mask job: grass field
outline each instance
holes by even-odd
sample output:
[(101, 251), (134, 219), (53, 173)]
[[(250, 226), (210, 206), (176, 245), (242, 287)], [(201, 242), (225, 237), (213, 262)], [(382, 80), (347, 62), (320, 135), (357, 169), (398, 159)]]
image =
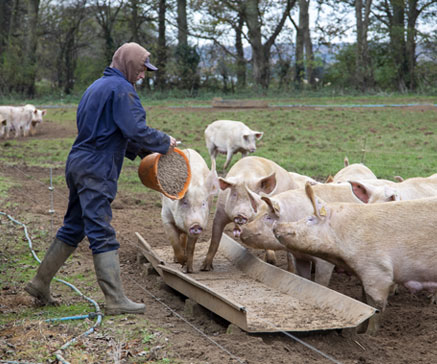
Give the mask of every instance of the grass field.
[[(194, 105), (180, 106), (163, 101), (160, 105), (148, 106), (145, 100), (148, 124), (172, 135), (182, 142), (181, 148), (189, 147), (197, 150), (210, 164), (204, 140), (204, 130), (209, 123), (218, 119), (241, 120), (254, 130), (264, 131), (264, 137), (258, 144), (258, 150), (253, 154), (273, 160), (286, 169), (323, 180), (343, 167), (343, 160), (346, 155), (351, 163), (363, 162), (380, 178), (392, 179), (397, 175), (407, 178), (417, 176), (426, 176), (437, 172), (437, 108), (432, 106), (416, 107), (378, 107), (374, 108), (336, 107), (314, 107), (308, 108), (286, 107), (271, 107), (264, 109), (213, 109), (207, 106), (201, 107)], [(70, 136), (62, 139), (30, 139), (26, 142), (11, 140), (1, 142), (0, 160), (5, 163), (20, 163), (23, 159), (29, 165), (42, 167), (63, 166), (74, 138)], [(48, 123), (75, 126), (75, 107), (65, 108), (49, 108), (45, 119)], [(138, 160), (133, 162), (125, 160), (124, 171), (120, 181), (121, 187), (133, 188), (138, 185), (136, 171)], [(432, 103), (431, 99), (376, 99), (378, 105), (382, 102), (393, 104)], [(372, 99), (345, 98), (332, 100), (337, 105), (353, 105), (376, 101)], [(299, 103), (321, 105), (328, 101), (325, 99), (302, 99)], [(219, 172), (224, 164), (225, 157), (220, 155), (217, 159)], [(241, 156), (235, 155), (232, 164)], [(297, 100), (288, 100), (289, 104), (293, 103)], [(287, 100), (277, 100), (284, 104)], [(7, 182), (0, 182), (0, 186)]]

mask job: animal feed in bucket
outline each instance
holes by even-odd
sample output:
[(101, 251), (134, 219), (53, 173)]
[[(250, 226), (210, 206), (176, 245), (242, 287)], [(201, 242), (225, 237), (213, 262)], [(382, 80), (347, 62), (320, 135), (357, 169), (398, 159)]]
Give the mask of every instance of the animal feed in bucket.
[(188, 177), (187, 165), (184, 159), (180, 154), (175, 152), (171, 152), (160, 157), (158, 162), (157, 175), (158, 180), (162, 188), (166, 193), (170, 195), (177, 196), (184, 187), (186, 181)]

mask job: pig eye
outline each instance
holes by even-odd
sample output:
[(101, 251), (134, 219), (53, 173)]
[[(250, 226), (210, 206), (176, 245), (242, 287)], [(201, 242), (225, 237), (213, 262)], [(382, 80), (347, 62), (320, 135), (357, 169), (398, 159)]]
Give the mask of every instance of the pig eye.
[(186, 206), (188, 205), (188, 201), (185, 199), (183, 199), (182, 202), (183, 205)]
[(307, 219), (307, 223), (308, 225), (312, 225), (317, 223), (317, 217), (312, 215), (313, 216), (309, 216)]
[(207, 204), (206, 201), (203, 201), (202, 203), (202, 207), (206, 207)]

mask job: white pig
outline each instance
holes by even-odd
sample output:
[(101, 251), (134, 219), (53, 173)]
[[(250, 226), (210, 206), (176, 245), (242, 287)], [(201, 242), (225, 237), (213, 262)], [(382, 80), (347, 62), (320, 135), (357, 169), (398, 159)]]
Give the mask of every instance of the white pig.
[(6, 137), (7, 133), (9, 132), (8, 119), (0, 113), (0, 138)]
[(368, 185), (366, 186), (383, 187), (389, 188), (394, 191), (398, 194), (400, 200), (408, 200), (424, 198), (437, 196), (437, 175), (435, 174), (428, 177), (419, 177), (409, 178), (401, 182), (395, 182), (387, 180), (380, 180), (382, 179), (373, 180), (351, 181), (351, 183), (360, 183)]
[[(256, 249), (287, 250), (275, 237), (273, 233), (273, 223), (278, 222), (284, 222), (297, 221), (311, 214), (313, 210), (311, 203), (306, 195), (305, 188), (293, 189), (269, 197), (265, 196), (260, 197), (248, 190), (249, 195), (252, 200), (251, 204), (256, 212), (256, 217), (250, 222), (242, 227), (240, 238), (247, 245)], [(392, 194), (387, 196), (385, 187), (378, 187), (367, 189), (363, 185), (359, 187), (346, 183), (333, 184), (314, 184), (313, 188), (317, 195), (327, 202), (377, 203), (391, 201), (396, 197)], [(296, 251), (291, 251), (295, 260), (295, 273), (311, 280), (311, 264), (315, 265), (315, 282), (328, 286), (334, 266), (330, 263), (316, 257)], [(291, 271), (289, 262), (288, 269)]]
[[(208, 252), (201, 269), (208, 271), (213, 269), (213, 260), (218, 248), (225, 226), (233, 221), (235, 225), (243, 225), (249, 221), (254, 215), (253, 209), (246, 188), (248, 188), (258, 194), (263, 193), (267, 195), (271, 195), (291, 189), (295, 189), (300, 186), (294, 181), (293, 176), (284, 169), (274, 162), (265, 158), (253, 156), (249, 156), (236, 162), (227, 174), (226, 178), (219, 178), (219, 183), (220, 189), (217, 204), (216, 211), (213, 222), (211, 242)], [(268, 251), (267, 261), (271, 263), (275, 262), (274, 252)], [(233, 232), (238, 235), (240, 229), (236, 228)]]
[[(396, 284), (403, 284), (413, 292), (424, 289), (437, 293), (437, 237), (436, 233), (437, 219), (437, 198), (432, 198), (377, 204), (328, 203), (316, 197), (311, 186), (307, 184), (306, 191), (314, 210), (314, 214), (297, 222), (279, 223), (274, 227), (275, 236), (289, 249), (320, 257), (353, 273), (362, 281), (367, 303), (379, 309), (383, 313), (391, 288)], [(375, 315), (369, 321), (367, 332), (373, 334), (377, 332), (380, 315)]]
[(368, 180), (373, 179), (377, 179), (376, 175), (366, 166), (360, 163), (355, 163), (346, 166), (336, 173), (333, 178), (333, 183), (346, 182), (350, 180), (359, 180), (364, 179)]
[(30, 121), (31, 122), (26, 125), (26, 129), (30, 135), (35, 135), (36, 131), (36, 127), (43, 122), (43, 117), (46, 113), (46, 110), (43, 110), (37, 109), (34, 105), (28, 104), (23, 107), (31, 112), (32, 117)]
[(22, 133), (23, 136), (28, 136), (30, 128), (32, 117), (32, 111), (29, 109), (22, 106), (0, 106), (0, 112), (7, 120), (7, 130), (5, 131), (6, 137), (10, 137), (9, 136), (10, 131), (15, 130), (15, 137), (19, 137)]
[(202, 156), (192, 149), (183, 150), (189, 159), (192, 177), (187, 191), (183, 198), (179, 200), (171, 200), (162, 194), (162, 207), (161, 216), (166, 234), (173, 248), (175, 262), (181, 263), (185, 268), (187, 273), (193, 272), (193, 258), (195, 245), (200, 235), (205, 229), (207, 225), (213, 195), (218, 192), (218, 184), (214, 161), (213, 160), (210, 171)]
[(212, 160), (215, 160), (218, 153), (226, 154), (227, 156), (223, 169), (226, 169), (230, 164), (232, 157), (235, 153), (241, 152), (242, 157), (244, 157), (256, 150), (256, 141), (261, 139), (263, 135), (263, 132), (255, 131), (252, 130), (242, 122), (230, 120), (217, 120), (207, 126), (205, 130), (205, 137), (206, 145)]

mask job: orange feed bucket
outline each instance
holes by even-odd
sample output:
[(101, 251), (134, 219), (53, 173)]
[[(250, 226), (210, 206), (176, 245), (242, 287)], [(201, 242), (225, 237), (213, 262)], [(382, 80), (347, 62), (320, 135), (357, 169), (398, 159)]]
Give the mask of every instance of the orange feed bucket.
[(170, 199), (177, 200), (183, 198), (189, 186), (191, 178), (191, 171), (189, 161), (186, 155), (179, 148), (174, 148), (174, 153), (171, 152), (165, 155), (159, 153), (155, 153), (148, 155), (141, 160), (138, 171), (139, 178), (144, 185), (163, 194)]

